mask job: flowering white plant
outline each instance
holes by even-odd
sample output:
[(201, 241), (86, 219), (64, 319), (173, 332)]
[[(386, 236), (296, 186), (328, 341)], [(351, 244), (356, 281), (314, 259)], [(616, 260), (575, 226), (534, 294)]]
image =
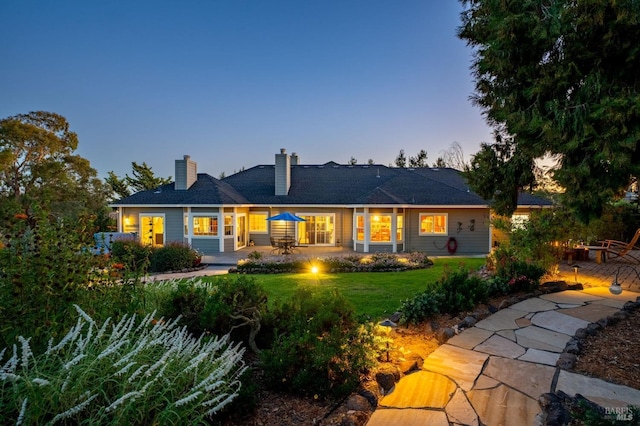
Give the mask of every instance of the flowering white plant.
[(134, 316), (126, 316), (112, 325), (109, 319), (100, 326), (77, 305), (79, 316), (76, 325), (56, 344), (51, 340), (45, 353), (36, 356), (31, 350), (28, 339), (20, 337), (19, 344), (0, 351), (0, 405), (4, 419), (12, 419), (17, 424), (54, 424), (59, 423), (116, 424), (195, 424), (220, 411), (236, 397), (241, 386), (239, 378), (246, 369), (242, 357), (245, 350), (229, 342), (229, 337), (195, 337), (177, 325), (178, 320), (154, 319), (154, 312), (139, 320)]

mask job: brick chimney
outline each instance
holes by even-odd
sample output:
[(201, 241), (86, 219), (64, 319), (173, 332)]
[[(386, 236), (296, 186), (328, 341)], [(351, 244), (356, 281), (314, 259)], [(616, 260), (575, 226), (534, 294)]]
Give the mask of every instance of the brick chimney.
[(291, 160), (288, 154), (286, 154), (286, 149), (282, 148), (280, 151), (280, 154), (275, 154), (275, 195), (287, 195), (290, 187), (291, 173)]
[(197, 163), (191, 160), (190, 155), (184, 155), (183, 160), (175, 160), (175, 181), (174, 186), (175, 190), (188, 190), (197, 180)]

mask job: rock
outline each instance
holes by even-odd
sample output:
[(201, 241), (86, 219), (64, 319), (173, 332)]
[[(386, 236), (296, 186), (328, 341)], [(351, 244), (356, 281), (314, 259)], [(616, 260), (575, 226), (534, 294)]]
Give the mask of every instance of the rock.
[(396, 382), (400, 380), (400, 373), (398, 369), (394, 366), (383, 366), (375, 375), (375, 379), (381, 389), (384, 395), (388, 394), (394, 387)]
[(498, 311), (499, 309), (492, 305), (489, 305), (488, 308), (489, 312), (492, 314)]
[(400, 320), (402, 316), (402, 313), (400, 312), (396, 312), (390, 316), (389, 319), (391, 321), (397, 324)]
[(438, 343), (442, 344), (446, 343), (449, 339), (455, 336), (455, 330), (452, 328), (447, 327), (439, 330), (436, 333), (436, 339)]
[[(430, 329), (431, 327), (431, 332), (435, 332), (436, 331), (440, 328), (440, 324), (436, 321), (432, 321), (429, 323)], [(429, 332), (428, 330), (427, 332)]]
[(627, 312), (635, 310), (637, 308), (636, 303), (629, 301), (625, 303), (622, 309)]
[(567, 343), (565, 347), (564, 351), (570, 354), (574, 354), (577, 355), (580, 353), (581, 347), (579, 340), (575, 338), (571, 338)]
[(358, 394), (363, 397), (367, 400), (371, 407), (377, 407), (378, 403), (378, 399), (375, 393), (368, 389), (362, 389), (358, 391)]
[(476, 323), (476, 319), (472, 316), (467, 316), (458, 324), (459, 328), (469, 328), (475, 325)]
[(596, 322), (598, 323), (596, 324), (600, 325), (600, 327), (604, 328), (608, 325), (608, 321), (607, 318), (602, 318)]
[(369, 414), (365, 412), (361, 411), (348, 411), (342, 418), (340, 422), (340, 426), (362, 426), (366, 424), (369, 418)]
[(348, 397), (346, 405), (349, 410), (362, 411), (369, 411), (372, 407), (368, 400), (363, 396), (355, 394)]
[(572, 370), (574, 367), (577, 360), (577, 356), (575, 354), (567, 353), (565, 352), (560, 355), (558, 360), (556, 364), (559, 368), (566, 370)]
[(587, 336), (587, 330), (583, 328), (579, 328), (581, 329), (576, 330), (575, 335), (576, 338), (581, 339), (585, 339)]
[(590, 335), (595, 335), (602, 327), (597, 323), (592, 323), (587, 326), (587, 333)]
[(632, 315), (627, 311), (622, 310), (615, 313), (612, 315), (615, 317), (619, 320), (621, 320), (629, 318)]
[(418, 358), (420, 359), (414, 359), (405, 361), (401, 363), (400, 363), (399, 367), (402, 374), (406, 375), (420, 370), (423, 364), (423, 362), (422, 358)]

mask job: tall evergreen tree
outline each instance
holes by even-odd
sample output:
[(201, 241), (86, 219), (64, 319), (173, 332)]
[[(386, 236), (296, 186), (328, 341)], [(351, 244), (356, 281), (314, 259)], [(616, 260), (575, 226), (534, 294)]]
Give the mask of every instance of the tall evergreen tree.
[[(574, 0), (524, 1), (461, 0), (465, 9), (458, 35), (474, 49), (473, 71), (475, 78), (475, 93), (472, 98), (500, 137), (494, 144), (484, 146), (470, 173), (477, 175), (494, 176), (494, 181), (480, 179), (487, 187), (473, 189), (480, 193), (505, 194), (504, 200), (512, 200), (503, 206), (504, 213), (512, 211), (514, 193), (531, 183), (528, 178), (535, 160), (547, 156), (557, 159), (557, 169), (553, 177), (565, 188), (564, 202), (585, 220), (600, 214), (604, 204), (619, 195), (632, 177), (640, 174), (640, 71), (640, 2), (632, 0)], [(492, 150), (499, 161), (488, 160), (488, 150)], [(526, 174), (509, 179), (513, 172)], [(491, 171), (485, 167), (499, 168)]]

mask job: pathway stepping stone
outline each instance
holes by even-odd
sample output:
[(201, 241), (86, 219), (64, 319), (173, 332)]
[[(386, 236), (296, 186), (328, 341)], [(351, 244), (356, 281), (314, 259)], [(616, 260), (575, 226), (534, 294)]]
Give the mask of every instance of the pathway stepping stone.
[(563, 304), (572, 304), (579, 305), (601, 299), (602, 297), (596, 295), (580, 292), (582, 291), (570, 290), (542, 295), (541, 294), (540, 298), (546, 300), (556, 303)]
[(618, 385), (599, 379), (585, 376), (561, 370), (558, 379), (556, 390), (560, 390), (572, 396), (578, 393), (604, 407), (623, 407), (627, 405), (640, 406), (640, 390)]
[(500, 385), (500, 382), (490, 377), (483, 374), (481, 374), (476, 381), (472, 389), (474, 390), (489, 389), (494, 388)]
[(522, 361), (492, 356), (489, 360), (482, 374), (484, 374), (493, 378), (537, 400), (540, 395), (550, 391), (553, 378), (555, 372), (555, 368), (544, 365), (540, 365)]
[(396, 385), (394, 390), (389, 394), (382, 398), (379, 404), (383, 407), (402, 408), (444, 408), (451, 398), (457, 387), (453, 381), (443, 375), (426, 371), (420, 371), (408, 375), (402, 378)]
[(562, 352), (572, 336), (543, 328), (535, 326), (530, 326), (515, 331), (516, 339), (518, 344), (526, 348), (531, 348), (554, 352)]
[(532, 323), (540, 327), (566, 334), (570, 336), (574, 336), (576, 331), (581, 328), (586, 328), (590, 322), (567, 315), (565, 315), (557, 311), (547, 311), (545, 312), (537, 313), (532, 319)]
[(442, 411), (436, 411), (417, 409), (377, 409), (372, 415), (367, 423), (367, 426), (387, 426), (392, 425), (415, 426), (450, 426), (446, 414)]
[(526, 350), (521, 346), (514, 342), (504, 337), (498, 335), (494, 335), (474, 348), (474, 350), (492, 355), (515, 359), (525, 354)]
[(553, 310), (557, 308), (556, 303), (536, 297), (534, 297), (517, 303), (509, 307), (512, 309), (523, 311), (528, 313), (533, 312), (539, 312), (544, 311)]
[(582, 290), (582, 292), (590, 295), (602, 297), (605, 300), (622, 302), (622, 306), (627, 301), (635, 301), (638, 296), (638, 292), (632, 292), (624, 290), (620, 295), (614, 295), (610, 292), (608, 287), (597, 286), (599, 287), (592, 287)]
[(463, 391), (459, 387), (445, 410), (448, 418), (451, 423), (455, 424), (475, 426), (479, 425), (478, 416)]
[(510, 308), (506, 308), (498, 311), (490, 316), (480, 321), (476, 325), (476, 327), (491, 331), (496, 331), (514, 329), (520, 328), (515, 321), (519, 318), (525, 317), (526, 312), (515, 310)]
[(482, 370), (484, 363), (489, 356), (481, 353), (447, 344), (439, 347), (427, 357), (423, 365), (423, 370), (439, 373), (445, 375), (455, 381), (462, 389), (466, 391), (471, 389), (476, 379)]
[(471, 349), (477, 345), (481, 343), (493, 335), (493, 332), (475, 327), (473, 327), (466, 330), (450, 339), (447, 343), (456, 346), (467, 349)]
[(555, 366), (560, 356), (560, 353), (552, 352), (531, 348), (526, 351), (524, 355), (518, 358), (519, 360), (543, 364), (551, 366)]
[(482, 424), (489, 425), (516, 426), (529, 425), (534, 424), (536, 417), (540, 410), (537, 400), (526, 395), (518, 391), (501, 384), (495, 388), (487, 389), (473, 390), (468, 393), (469, 400), (480, 418)]
[(593, 303), (583, 306), (577, 308), (567, 309), (560, 311), (562, 314), (571, 316), (577, 318), (590, 322), (596, 322), (601, 319), (609, 316), (614, 314), (619, 311), (619, 309), (601, 304)]

